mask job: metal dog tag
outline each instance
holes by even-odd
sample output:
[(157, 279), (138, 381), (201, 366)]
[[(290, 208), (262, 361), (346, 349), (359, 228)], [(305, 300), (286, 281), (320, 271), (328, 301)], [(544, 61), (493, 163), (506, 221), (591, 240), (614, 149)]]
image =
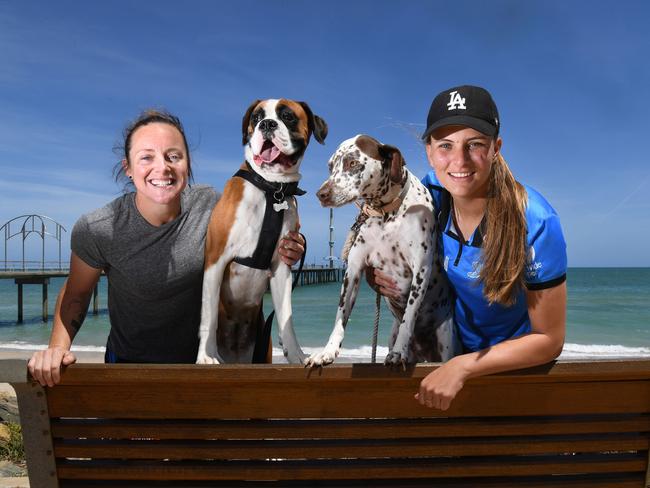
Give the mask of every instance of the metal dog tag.
[(286, 200), (280, 203), (274, 203), (273, 206), (274, 211), (278, 212), (282, 210), (288, 210), (289, 208), (288, 203)]

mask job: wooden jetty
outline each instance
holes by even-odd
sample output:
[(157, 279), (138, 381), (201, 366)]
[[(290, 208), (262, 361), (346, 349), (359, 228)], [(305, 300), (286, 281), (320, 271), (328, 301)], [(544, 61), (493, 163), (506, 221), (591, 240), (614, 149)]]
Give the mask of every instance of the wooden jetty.
[[(24, 270), (0, 271), (0, 279), (13, 279), (17, 287), (17, 323), (23, 323), (23, 285), (40, 285), (42, 288), (42, 319), (46, 324), (49, 315), (48, 308), (48, 288), (51, 278), (63, 277), (67, 277), (69, 273), (69, 269), (57, 269), (53, 270)], [(310, 268), (304, 268), (301, 273), (297, 286), (337, 282), (341, 280), (343, 274), (343, 270), (339, 268), (329, 268), (314, 267)], [(98, 314), (99, 308), (98, 286), (96, 285), (93, 292), (92, 305), (92, 314)], [(292, 270), (292, 274), (296, 276), (297, 270)]]
[[(48, 305), (48, 286), (51, 278), (67, 277), (69, 273), (69, 269), (61, 269), (59, 270), (44, 270), (36, 271), (32, 270), (22, 271), (0, 271), (0, 279), (13, 279), (17, 287), (17, 323), (23, 323), (23, 285), (42, 285), (42, 320), (45, 324), (49, 318)], [(98, 314), (99, 309), (98, 286), (96, 285), (93, 292), (92, 302), (93, 306), (92, 310), (93, 314)]]
[[(337, 282), (341, 281), (344, 271), (342, 268), (303, 268), (297, 286)], [(294, 278), (298, 270), (292, 269)]]

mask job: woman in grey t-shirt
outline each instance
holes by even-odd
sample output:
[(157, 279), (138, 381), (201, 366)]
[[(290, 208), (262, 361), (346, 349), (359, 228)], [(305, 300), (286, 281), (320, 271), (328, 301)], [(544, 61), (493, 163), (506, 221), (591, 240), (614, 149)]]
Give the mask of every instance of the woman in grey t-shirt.
[[(76, 359), (70, 349), (72, 341), (83, 322), (93, 290), (103, 269), (110, 284), (108, 301), (111, 324), (106, 355), (106, 362), (192, 363), (195, 359), (198, 343), (205, 234), (211, 211), (219, 197), (212, 188), (200, 185), (188, 187), (191, 176), (190, 154), (182, 125), (178, 118), (166, 112), (150, 110), (145, 112), (126, 128), (124, 135), (123, 157), (117, 168), (117, 179), (128, 176), (136, 191), (125, 194), (99, 209), (82, 216), (73, 228), (71, 239), (70, 273), (58, 297), (49, 347), (34, 354), (28, 364), (30, 372), (42, 385), (54, 386), (60, 380), (60, 366), (73, 363)], [(279, 246), (282, 259), (290, 265), (296, 262), (304, 251), (302, 236), (291, 232)]]

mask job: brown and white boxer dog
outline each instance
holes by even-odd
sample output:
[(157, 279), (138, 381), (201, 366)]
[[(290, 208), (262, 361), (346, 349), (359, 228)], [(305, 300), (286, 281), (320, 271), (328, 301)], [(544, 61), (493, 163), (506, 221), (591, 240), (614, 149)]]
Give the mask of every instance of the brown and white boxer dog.
[(450, 287), (442, 270), (435, 243), (436, 210), (428, 190), (406, 167), (400, 151), (395, 147), (382, 144), (368, 135), (359, 135), (341, 143), (329, 162), (330, 175), (316, 194), (324, 207), (336, 207), (356, 201), (364, 202), (357, 220), (353, 226), (343, 250), (343, 258), (347, 263), (334, 327), (328, 342), (322, 351), (313, 354), (306, 362), (307, 366), (322, 366), (333, 362), (339, 352), (347, 322), (355, 302), (360, 282), (367, 267), (379, 269), (395, 279), (402, 295), (400, 299), (386, 299), (394, 319), (389, 345), (389, 353), (384, 361), (387, 366), (396, 367), (423, 361), (446, 361), (461, 351), (453, 320)]
[[(323, 145), (328, 130), (326, 122), (314, 114), (306, 103), (283, 99), (256, 100), (248, 109), (243, 118), (242, 132), (245, 149), (245, 161), (238, 172), (226, 184), (222, 196), (213, 210), (207, 232), (201, 318), (197, 364), (233, 363), (251, 363), (262, 320), (262, 298), (270, 283), (271, 293), (284, 354), (290, 363), (303, 363), (305, 358), (293, 330), (291, 302), (291, 269), (278, 258), (277, 245), (279, 237), (297, 229), (298, 217), (295, 196), (304, 193), (297, 186), (300, 177), (299, 166), (311, 136)], [(265, 356), (269, 343), (263, 344)]]

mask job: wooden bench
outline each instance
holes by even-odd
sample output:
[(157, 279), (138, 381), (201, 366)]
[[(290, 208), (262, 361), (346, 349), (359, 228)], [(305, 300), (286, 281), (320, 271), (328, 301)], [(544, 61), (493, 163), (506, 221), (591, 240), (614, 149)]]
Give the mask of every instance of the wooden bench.
[(275, 365), (232, 366), (75, 364), (67, 368), (58, 387), (44, 389), (28, 379), (25, 361), (0, 360), (0, 381), (12, 383), (17, 393), (32, 488), (92, 486), (111, 487), (211, 486), (354, 487), (396, 486), (475, 487), (649, 487), (648, 458), (650, 439), (650, 359), (622, 361), (560, 362), (537, 368), (470, 380), (447, 413), (421, 407), (413, 398), (420, 380), (436, 366), (422, 364), (404, 373), (392, 373), (379, 364), (340, 364), (317, 370)]

